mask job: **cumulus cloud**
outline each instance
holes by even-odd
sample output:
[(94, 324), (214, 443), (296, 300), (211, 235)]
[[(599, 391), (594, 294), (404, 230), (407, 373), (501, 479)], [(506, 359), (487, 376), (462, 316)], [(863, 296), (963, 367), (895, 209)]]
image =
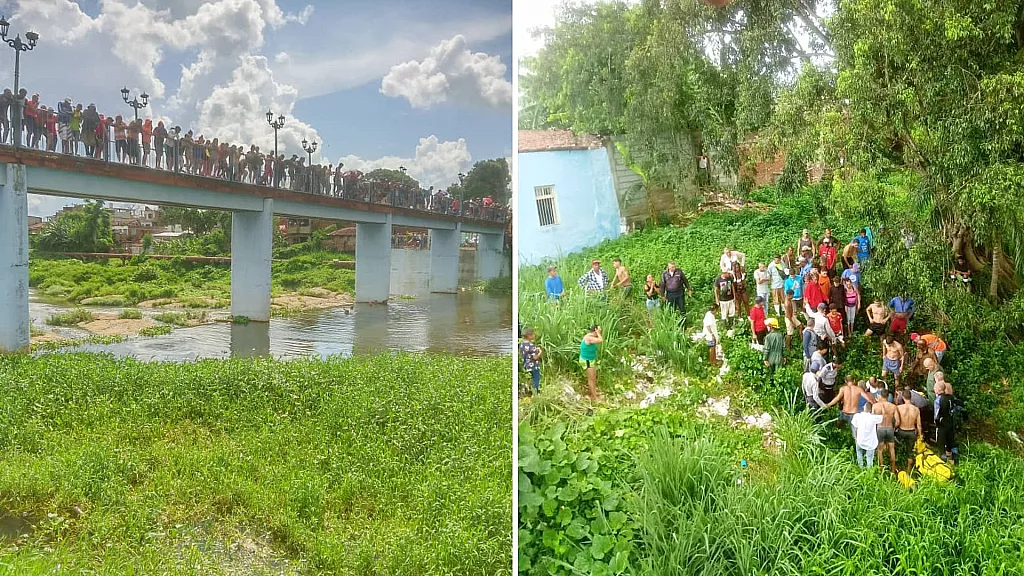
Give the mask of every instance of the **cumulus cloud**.
[(458, 174), (469, 170), (472, 166), (472, 157), (464, 139), (453, 141), (440, 141), (435, 135), (420, 139), (412, 158), (406, 158), (391, 156), (370, 160), (363, 159), (352, 155), (342, 157), (338, 160), (344, 163), (346, 169), (361, 171), (365, 173), (378, 168), (383, 168), (396, 170), (403, 166), (407, 169), (409, 175), (416, 179), (425, 187), (433, 186), (439, 189), (447, 188), (451, 184), (458, 181)]
[(448, 101), (469, 105), (480, 105), (497, 108), (512, 106), (512, 85), (505, 77), (507, 67), (501, 62), (499, 57), (480, 52), (475, 53), (469, 50), (465, 36), (457, 35), (449, 40), (443, 41), (431, 50), (430, 55), (421, 61), (414, 60), (393, 66), (381, 83), (380, 92), (388, 96), (406, 98), (414, 108), (428, 109)]

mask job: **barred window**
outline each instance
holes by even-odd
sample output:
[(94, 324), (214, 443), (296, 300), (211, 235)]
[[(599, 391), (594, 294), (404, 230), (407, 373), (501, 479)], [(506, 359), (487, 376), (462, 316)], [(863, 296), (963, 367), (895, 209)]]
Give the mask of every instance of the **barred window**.
[(540, 226), (546, 226), (555, 225), (559, 223), (554, 186), (537, 186), (535, 189), (535, 196)]

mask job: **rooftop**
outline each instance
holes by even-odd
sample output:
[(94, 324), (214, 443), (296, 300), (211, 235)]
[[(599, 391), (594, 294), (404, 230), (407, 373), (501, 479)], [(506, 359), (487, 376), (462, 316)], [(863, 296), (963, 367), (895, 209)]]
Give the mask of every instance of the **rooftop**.
[(529, 152), (583, 150), (597, 149), (603, 147), (603, 142), (600, 136), (588, 134), (577, 135), (567, 130), (519, 130), (518, 153)]

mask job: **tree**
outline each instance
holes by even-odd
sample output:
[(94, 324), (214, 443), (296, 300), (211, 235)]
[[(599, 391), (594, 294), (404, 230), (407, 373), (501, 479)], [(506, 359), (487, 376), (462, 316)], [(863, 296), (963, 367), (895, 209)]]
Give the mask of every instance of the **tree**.
[(113, 245), (110, 215), (102, 201), (88, 200), (80, 209), (63, 213), (48, 223), (40, 233), (36, 246), (41, 250), (49, 252), (108, 252)]
[(397, 170), (378, 168), (364, 175), (362, 180), (372, 182), (392, 182), (401, 184), (414, 189), (420, 189), (421, 187), (419, 182), (407, 174)]
[(225, 214), (230, 222), (230, 212), (169, 206), (162, 208), (161, 223), (165, 225), (180, 225), (183, 229), (188, 230), (195, 236), (204, 236), (219, 226), (224, 226)]
[(508, 161), (504, 158), (478, 161), (464, 178), (462, 184), (454, 184), (447, 190), (458, 197), (460, 192), (462, 198), (467, 199), (490, 197), (498, 204), (505, 205), (511, 197), (511, 176)]

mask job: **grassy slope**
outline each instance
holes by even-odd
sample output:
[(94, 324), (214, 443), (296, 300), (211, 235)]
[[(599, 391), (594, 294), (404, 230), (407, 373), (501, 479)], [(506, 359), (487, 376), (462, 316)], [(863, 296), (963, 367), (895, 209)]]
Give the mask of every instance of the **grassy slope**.
[[(71, 259), (49, 259), (34, 257), (30, 261), (30, 284), (45, 295), (77, 303), (86, 298), (114, 295), (124, 296), (128, 306), (144, 300), (174, 297), (185, 299), (213, 298), (225, 300), (230, 298), (230, 267), (216, 266), (173, 261), (153, 260), (140, 264), (125, 264), (113, 259), (105, 263), (88, 263)], [(272, 293), (276, 294), (318, 287), (338, 292), (351, 292), (354, 288), (354, 271), (332, 267), (331, 260), (347, 255), (319, 253), (294, 257), (272, 265)]]
[[(266, 546), (284, 558), (304, 562), (312, 573), (363, 574), (509, 574), (510, 520), (508, 362), (499, 358), (480, 360), (436, 356), (388, 355), (346, 360), (280, 362), (268, 360), (203, 361), (184, 365), (119, 361), (91, 355), (52, 355), (41, 358), (0, 357), (0, 510), (42, 518), (33, 536), (19, 548), (0, 547), (0, 566), (17, 574), (48, 574), (58, 566), (67, 573), (221, 574), (225, 561), (201, 540), (229, 541), (240, 533), (267, 533)], [(69, 512), (75, 505), (84, 512), (79, 519)]]

